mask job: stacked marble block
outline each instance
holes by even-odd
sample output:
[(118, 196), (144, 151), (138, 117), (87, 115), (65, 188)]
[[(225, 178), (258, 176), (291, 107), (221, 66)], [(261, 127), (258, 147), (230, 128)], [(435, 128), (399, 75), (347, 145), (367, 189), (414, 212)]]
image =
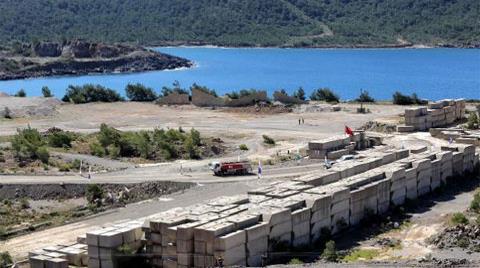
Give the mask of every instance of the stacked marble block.
[(60, 268), (69, 267), (69, 265), (76, 266), (87, 266), (88, 264), (87, 245), (85, 244), (74, 243), (69, 245), (60, 245), (47, 247), (42, 249), (29, 252), (29, 260), (31, 268), (47, 268), (45, 267)]
[(344, 155), (352, 154), (354, 151), (371, 147), (370, 140), (366, 138), (365, 132), (360, 131), (356, 131), (353, 136), (349, 136), (343, 135), (331, 137), (321, 140), (314, 141), (310, 141), (308, 145), (308, 154), (311, 159), (323, 159), (326, 157), (329, 159), (337, 159)]
[(137, 220), (113, 225), (113, 226), (96, 229), (86, 233), (86, 242), (88, 246), (88, 268), (104, 268), (119, 267), (116, 263), (116, 257), (122, 254), (122, 247), (131, 251), (137, 251), (143, 248), (144, 242), (142, 241), (143, 235), (142, 229), (143, 221)]
[(409, 108), (405, 110), (405, 125), (398, 126), (397, 130), (400, 132), (409, 132), (417, 130), (422, 131), (427, 130), (433, 127), (440, 127), (454, 123), (457, 120), (464, 118), (465, 114), (466, 102), (462, 98), (457, 100), (442, 100), (431, 103), (427, 107)]

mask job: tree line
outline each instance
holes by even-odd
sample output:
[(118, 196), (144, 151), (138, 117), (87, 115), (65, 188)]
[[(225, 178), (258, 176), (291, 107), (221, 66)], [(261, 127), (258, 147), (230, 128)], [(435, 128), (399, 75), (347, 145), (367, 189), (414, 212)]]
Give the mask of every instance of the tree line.
[[(139, 83), (133, 84), (128, 84), (125, 89), (125, 94), (128, 100), (140, 102), (151, 102), (174, 93), (190, 95), (191, 90), (199, 90), (211, 95), (219, 97), (215, 90), (195, 83), (188, 90), (181, 87), (179, 82), (175, 81), (171, 87), (163, 86), (159, 94), (152, 88)], [(88, 84), (81, 86), (70, 85), (61, 100), (65, 102), (69, 102), (77, 104), (95, 102), (114, 102), (125, 101), (126, 99), (120, 95), (117, 91), (100, 85)], [(337, 103), (341, 101), (340, 95), (328, 87), (315, 89), (308, 98), (313, 101), (323, 101), (331, 103)], [(393, 104), (402, 105), (424, 105), (428, 103), (427, 100), (419, 98), (416, 92), (409, 96), (404, 94), (397, 90), (392, 96)], [(243, 89), (239, 91), (233, 91), (224, 95), (231, 99), (238, 99), (253, 94), (257, 94), (261, 90), (253, 89)], [(353, 101), (365, 103), (372, 103), (376, 101), (367, 90), (360, 90), (360, 95)], [(305, 90), (300, 87), (293, 92), (292, 96), (302, 100), (307, 100)], [(42, 88), (42, 93), (44, 97), (54, 97), (50, 89), (46, 86)], [(26, 90), (21, 89), (13, 96), (20, 97), (26, 97)], [(289, 95), (285, 89), (279, 89), (278, 91), (285, 95)]]

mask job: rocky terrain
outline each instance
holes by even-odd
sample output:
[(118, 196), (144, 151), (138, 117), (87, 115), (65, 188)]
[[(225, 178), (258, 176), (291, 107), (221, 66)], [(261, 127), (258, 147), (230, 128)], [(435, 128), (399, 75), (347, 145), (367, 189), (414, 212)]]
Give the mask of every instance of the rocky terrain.
[(79, 75), (93, 73), (106, 73), (135, 72), (159, 70), (172, 69), (192, 66), (191, 62), (185, 59), (153, 51), (140, 47), (116, 44), (112, 45), (100, 43), (93, 43), (79, 40), (62, 43), (50, 42), (41, 42), (34, 44), (26, 44), (18, 45), (10, 50), (0, 51), (0, 80), (8, 80), (59, 75)]

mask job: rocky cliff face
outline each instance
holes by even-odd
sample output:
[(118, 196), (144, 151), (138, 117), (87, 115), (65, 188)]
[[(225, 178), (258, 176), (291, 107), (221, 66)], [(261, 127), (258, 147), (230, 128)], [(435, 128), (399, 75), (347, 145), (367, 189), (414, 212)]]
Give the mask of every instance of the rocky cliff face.
[(0, 57), (0, 80), (22, 79), (25, 78), (58, 75), (79, 75), (93, 73), (136, 72), (157, 70), (172, 69), (183, 67), (191, 67), (192, 63), (186, 59), (152, 51), (141, 47), (136, 47), (124, 45), (114, 45), (99, 43), (94, 43), (83, 41), (73, 41), (62, 44), (50, 42), (41, 42), (33, 46), (32, 50), (35, 55), (34, 57), (26, 57), (18, 60), (18, 54), (11, 57)]

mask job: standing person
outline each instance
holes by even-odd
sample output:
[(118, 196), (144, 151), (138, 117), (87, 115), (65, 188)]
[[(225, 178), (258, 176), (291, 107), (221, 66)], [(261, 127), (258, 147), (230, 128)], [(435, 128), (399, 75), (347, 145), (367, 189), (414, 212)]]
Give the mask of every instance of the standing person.
[(302, 116), (302, 124), (304, 124), (304, 118)]
[(259, 159), (258, 166), (258, 171), (257, 176), (258, 174), (258, 179), (261, 179), (262, 173), (262, 168), (260, 160)]
[(301, 123), (301, 119), (299, 117), (298, 122), (299, 126)]

